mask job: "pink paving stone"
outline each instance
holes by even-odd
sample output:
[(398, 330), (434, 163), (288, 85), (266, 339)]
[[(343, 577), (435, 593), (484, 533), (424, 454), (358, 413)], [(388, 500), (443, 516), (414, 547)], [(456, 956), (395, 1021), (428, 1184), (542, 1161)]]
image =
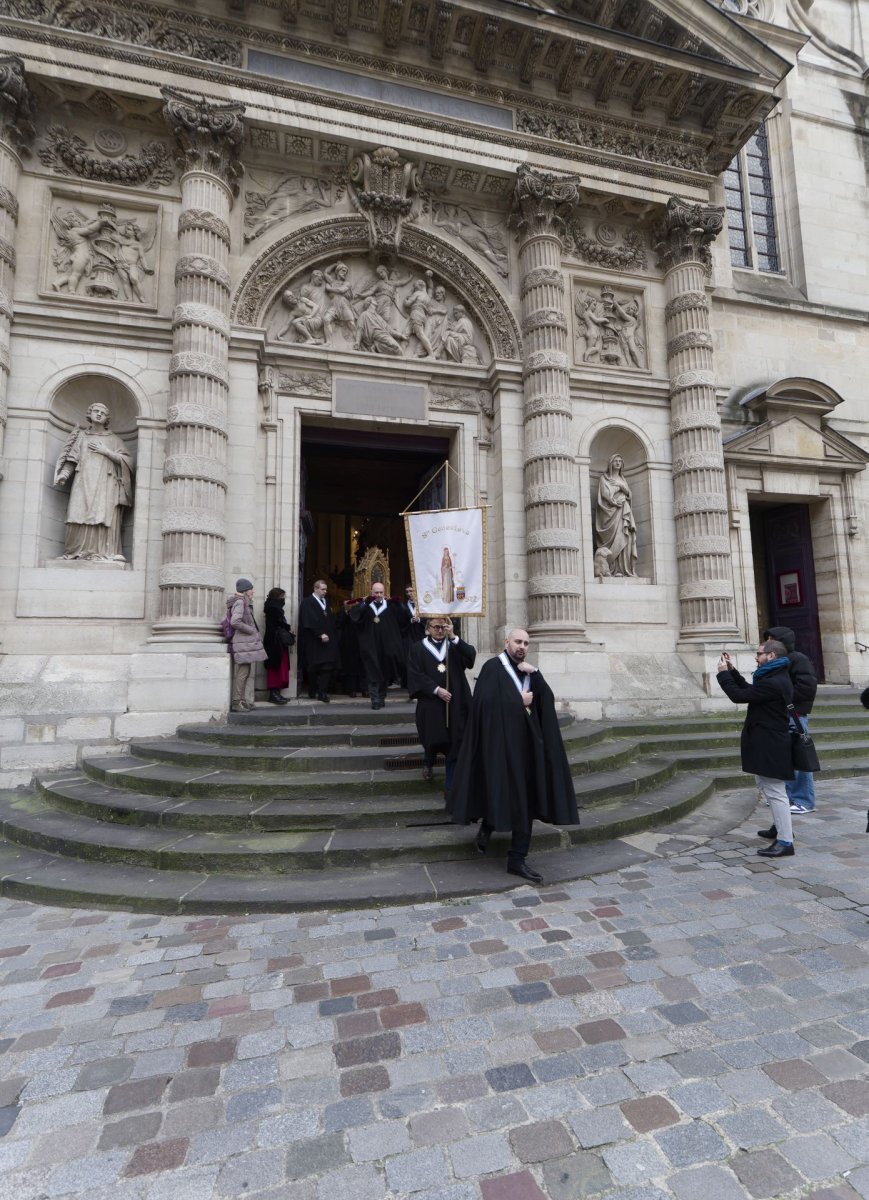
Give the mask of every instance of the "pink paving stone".
[(91, 987), (89, 988), (84, 988), (58, 993), (49, 999), (45, 1006), (46, 1009), (84, 1004), (94, 995), (95, 989)]
[(548, 922), (542, 918), (536, 917), (523, 919), (519, 921), (519, 929), (526, 932), (548, 928)]
[(228, 996), (215, 1001), (208, 1006), (208, 1017), (218, 1017), (237, 1014), (249, 1011), (250, 1003), (248, 996)]
[(127, 1177), (174, 1169), (183, 1164), (189, 1145), (189, 1138), (179, 1138), (160, 1142), (149, 1143), (138, 1147), (134, 1153), (124, 1172)]
[(606, 990), (627, 984), (628, 980), (627, 976), (621, 971), (614, 969), (609, 969), (605, 970), (599, 970), (588, 973), (587, 978), (590, 985), (596, 990)]
[(598, 918), (603, 917), (619, 917), (623, 915), (622, 910), (615, 906), (603, 906), (592, 910), (591, 909), (593, 915)]
[(337, 1035), (342, 1039), (364, 1036), (377, 1032), (381, 1027), (378, 1012), (372, 1008), (365, 1011), (346, 1014), (337, 1017), (335, 1022)]
[(515, 972), (518, 980), (522, 982), (533, 982), (550, 979), (554, 973), (552, 967), (545, 963), (536, 963), (517, 966)]
[(418, 1003), (405, 1003), (381, 1008), (379, 1015), (384, 1028), (392, 1029), (425, 1022), (428, 1020), (428, 1015), (424, 1007)]
[(184, 927), (186, 932), (191, 932), (215, 928), (218, 924), (218, 918), (204, 918), (187, 923)]
[(4, 948), (0, 948), (0, 958), (19, 956), (27, 952), (31, 947), (28, 945), (21, 945)]
[(83, 955), (83, 959), (103, 958), (111, 956), (116, 953), (119, 948), (119, 943), (109, 944), (97, 946), (86, 950)]
[(470, 949), (475, 953), (481, 955), (489, 955), (502, 952), (508, 949), (506, 943), (499, 939), (485, 939), (470, 943)]
[(329, 988), (327, 983), (322, 982), (297, 984), (294, 988), (293, 995), (295, 1003), (303, 1003), (317, 1001), (327, 998), (329, 994)]
[(733, 894), (723, 889), (716, 889), (709, 891), (705, 891), (701, 893), (705, 898), (716, 901), (726, 899), (733, 898)]
[(623, 955), (614, 951), (607, 951), (588, 954), (588, 960), (597, 968), (607, 968), (620, 966), (626, 961)]
[(374, 1066), (345, 1071), (340, 1075), (340, 1094), (345, 1097), (388, 1090), (390, 1086), (390, 1079), (387, 1069), (381, 1066)]
[(823, 1075), (814, 1067), (804, 1060), (783, 1060), (765, 1064), (762, 1069), (776, 1084), (785, 1089), (794, 1091), (829, 1083), (827, 1077)]
[(376, 1008), (397, 1004), (399, 999), (398, 994), (394, 989), (381, 989), (381, 990), (363, 993), (359, 995), (356, 1002), (359, 1009)]
[(458, 917), (450, 917), (433, 922), (431, 928), (437, 932), (446, 932), (466, 927), (466, 921)]
[(331, 997), (341, 997), (371, 991), (371, 979), (365, 974), (331, 980)]
[(68, 976), (77, 973), (81, 967), (81, 962), (71, 962), (67, 963), (56, 964), (47, 968), (42, 974), (41, 978), (47, 979)]
[(566, 1028), (559, 1028), (551, 1030), (535, 1032), (532, 1036), (540, 1049), (546, 1053), (553, 1054), (573, 1049), (581, 1044), (580, 1039), (572, 1029)]
[(620, 1107), (626, 1118), (639, 1133), (645, 1133), (655, 1129), (664, 1128), (679, 1122), (679, 1113), (665, 1097), (658, 1095), (649, 1095), (622, 1103)]
[(616, 1022), (610, 1018), (605, 1018), (600, 1020), (579, 1024), (576, 1028), (580, 1035), (587, 1044), (598, 1044), (622, 1039), (627, 1037), (625, 1030)]
[(480, 1186), (483, 1200), (548, 1200), (529, 1172), (524, 1171), (491, 1179), (480, 1180)]
[(267, 972), (269, 973), (291, 969), (304, 965), (304, 960), (301, 955), (295, 954), (293, 955), (281, 956), (270, 958), (267, 963)]
[(592, 990), (592, 985), (586, 977), (581, 975), (572, 975), (553, 978), (550, 985), (555, 993), (560, 996), (572, 995), (586, 993)]
[(219, 1065), (235, 1060), (237, 1043), (235, 1038), (230, 1037), (217, 1040), (203, 1041), (190, 1045), (187, 1054), (187, 1067), (205, 1067)]

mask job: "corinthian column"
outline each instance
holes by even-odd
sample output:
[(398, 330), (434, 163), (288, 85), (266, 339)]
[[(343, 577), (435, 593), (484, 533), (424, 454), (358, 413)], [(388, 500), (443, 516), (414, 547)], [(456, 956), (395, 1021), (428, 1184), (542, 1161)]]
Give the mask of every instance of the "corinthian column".
[(561, 267), (562, 244), (559, 233), (579, 202), (579, 182), (576, 176), (561, 177), (538, 171), (524, 164), (519, 167), (510, 220), (519, 242), (524, 391), (524, 472), (527, 533), (529, 630), (536, 638), (555, 637), (585, 640), (581, 611), (580, 544), (577, 519), (578, 489), (573, 442), (565, 288)]
[[(7, 403), (10, 366), (10, 347), (16, 258), (15, 243), (18, 215), (17, 191), (22, 168), (20, 153), (34, 132), (29, 120), (33, 112), (34, 102), (26, 82), (23, 62), (16, 56), (0, 56), (0, 453), (2, 457), (7, 417)], [(3, 465), (0, 457), (0, 478), (4, 477)]]
[(231, 243), (229, 217), (241, 170), (239, 158), (243, 137), (243, 104), (214, 105), (164, 87), (164, 117), (176, 139), (182, 174), (172, 351), (164, 483), (160, 618), (154, 630), (155, 636), (179, 639), (216, 638), (224, 599), (225, 503), (227, 483), (229, 307), (230, 295), (229, 256)]
[(665, 271), (667, 349), (671, 404), (671, 421), (677, 557), (682, 641), (722, 640), (736, 636), (734, 597), (728, 521), (728, 503), (719, 416), (716, 405), (712, 342), (706, 289), (710, 268), (710, 244), (723, 227), (724, 209), (691, 204), (671, 197), (656, 236), (660, 264)]

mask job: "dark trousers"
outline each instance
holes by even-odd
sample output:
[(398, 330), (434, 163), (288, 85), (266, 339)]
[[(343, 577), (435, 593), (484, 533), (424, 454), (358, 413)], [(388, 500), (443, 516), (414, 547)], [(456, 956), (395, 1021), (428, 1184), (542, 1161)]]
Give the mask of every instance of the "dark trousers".
[[(519, 866), (524, 862), (529, 852), (531, 839), (531, 830), (521, 830), (513, 829), (511, 837), (511, 843), (507, 858), (508, 867)], [(490, 834), (495, 830), (484, 819), (481, 823), (481, 832)]]
[(331, 683), (333, 668), (327, 665), (323, 667), (309, 668), (306, 672), (306, 678), (309, 697), (313, 699), (321, 694), (328, 694)]
[(367, 682), (368, 686), (368, 693), (372, 703), (385, 703), (387, 688), (387, 682), (385, 678), (379, 677), (374, 678), (368, 678)]

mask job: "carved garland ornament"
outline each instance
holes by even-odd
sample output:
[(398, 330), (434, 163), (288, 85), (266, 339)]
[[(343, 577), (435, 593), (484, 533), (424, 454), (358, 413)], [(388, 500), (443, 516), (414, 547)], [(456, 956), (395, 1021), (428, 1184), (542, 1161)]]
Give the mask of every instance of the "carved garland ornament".
[(676, 558), (680, 559), (710, 555), (728, 555), (732, 552), (729, 538), (725, 536), (719, 537), (707, 536), (681, 540), (676, 543)]
[(527, 486), (525, 497), (526, 508), (538, 505), (558, 503), (576, 505), (576, 496), (573, 486), (568, 483), (551, 482), (553, 483), (533, 484)]
[(541, 596), (549, 598), (554, 595), (564, 595), (579, 596), (583, 593), (578, 576), (543, 575), (530, 577), (528, 581), (528, 596)]
[(694, 430), (708, 430), (716, 432), (720, 431), (720, 419), (716, 411), (693, 411), (672, 418), (670, 427), (672, 436)]
[(0, 208), (8, 212), (13, 221), (17, 222), (19, 213), (19, 205), (14, 195), (9, 188), (0, 185)]
[(564, 313), (556, 309), (538, 309), (528, 314), (522, 319), (521, 326), (523, 336), (540, 328), (554, 327), (567, 332), (567, 323)]
[[(282, 283), (315, 262), (345, 251), (364, 251), (368, 249), (368, 225), (360, 216), (333, 218), (290, 235), (267, 251), (250, 266), (237, 290), (232, 309), (234, 323), (256, 327)], [(410, 227), (404, 231), (402, 242), (403, 253), (449, 280), (459, 294), (463, 294), (478, 316), (486, 322), (486, 331), (497, 357), (514, 360), (520, 357), (521, 340), (516, 322), (503, 300), (480, 270), (467, 257), (429, 233)]]
[(669, 320), (685, 312), (702, 310), (707, 312), (709, 307), (707, 298), (703, 293), (691, 291), (682, 293), (666, 304), (665, 311), (665, 319)]
[(229, 292), (231, 288), (231, 280), (228, 270), (213, 257), (205, 255), (187, 255), (180, 257), (176, 264), (174, 280), (177, 287), (182, 278), (189, 276), (210, 279)]
[(231, 325), (229, 319), (217, 309), (208, 305), (195, 302), (186, 302), (176, 305), (173, 311), (172, 320), (174, 325), (187, 324), (206, 327), (229, 339), (231, 333)]
[(181, 213), (178, 224), (178, 234), (193, 229), (203, 230), (212, 233), (225, 243), (228, 248), (231, 244), (231, 232), (228, 224), (223, 220), (210, 211), (196, 208), (189, 208)]
[(728, 503), (726, 495), (722, 493), (689, 493), (676, 498), (674, 505), (674, 514), (678, 517), (700, 513), (713, 512), (728, 513)]
[(670, 359), (685, 351), (695, 349), (713, 349), (713, 342), (711, 333), (705, 330), (689, 330), (677, 335), (667, 342), (667, 358)]
[(721, 451), (710, 450), (712, 451), (696, 450), (673, 458), (672, 470), (673, 476), (694, 470), (720, 470), (722, 466), (722, 458)]
[(174, 181), (176, 172), (167, 148), (161, 141), (144, 143), (138, 156), (124, 156), (120, 158), (101, 158), (92, 153), (84, 140), (64, 127), (56, 126), (49, 129), (45, 136), (46, 143), (37, 153), (43, 164), (59, 173), (92, 181), (138, 187), (167, 185)]
[(523, 276), (520, 285), (520, 295), (522, 299), (534, 288), (544, 286), (553, 286), (563, 293), (565, 289), (564, 279), (560, 271), (554, 268), (539, 267), (533, 269)]
[(681, 391), (696, 387), (715, 387), (714, 371), (700, 369), (686, 371), (674, 376), (671, 381), (669, 390), (671, 395)]
[(165, 483), (172, 479), (184, 479), (193, 478), (215, 483), (223, 488), (227, 488), (228, 470), (225, 464), (220, 463), (209, 457), (189, 454), (168, 455), (164, 460), (163, 479)]
[(167, 424), (172, 425), (193, 425), (208, 428), (223, 434), (228, 433), (228, 423), (227, 414), (221, 410), (190, 402), (183, 402), (175, 405), (170, 405), (167, 412)]

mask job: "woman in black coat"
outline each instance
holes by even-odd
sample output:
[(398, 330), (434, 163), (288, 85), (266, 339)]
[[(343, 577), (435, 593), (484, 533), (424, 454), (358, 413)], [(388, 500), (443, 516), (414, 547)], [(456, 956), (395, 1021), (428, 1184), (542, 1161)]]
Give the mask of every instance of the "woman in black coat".
[(296, 641), (284, 612), (286, 594), (283, 589), (276, 587), (270, 590), (264, 604), (265, 628), (263, 645), (268, 657), (265, 661), (267, 686), (269, 690), (269, 701), (278, 704), (285, 704), (289, 701), (280, 692), (289, 685), (289, 647)]
[(725, 651), (719, 660), (717, 679), (720, 686), (734, 703), (749, 705), (741, 736), (741, 752), (742, 770), (756, 775), (758, 787), (772, 809), (773, 823), (770, 829), (759, 831), (759, 836), (770, 839), (773, 844), (757, 852), (764, 857), (784, 857), (794, 855), (791, 813), (785, 782), (794, 778), (788, 707), (792, 702), (793, 689), (789, 673), (789, 662), (785, 645), (775, 640), (767, 640), (756, 651), (757, 667), (749, 684), (737, 670), (729, 654)]

